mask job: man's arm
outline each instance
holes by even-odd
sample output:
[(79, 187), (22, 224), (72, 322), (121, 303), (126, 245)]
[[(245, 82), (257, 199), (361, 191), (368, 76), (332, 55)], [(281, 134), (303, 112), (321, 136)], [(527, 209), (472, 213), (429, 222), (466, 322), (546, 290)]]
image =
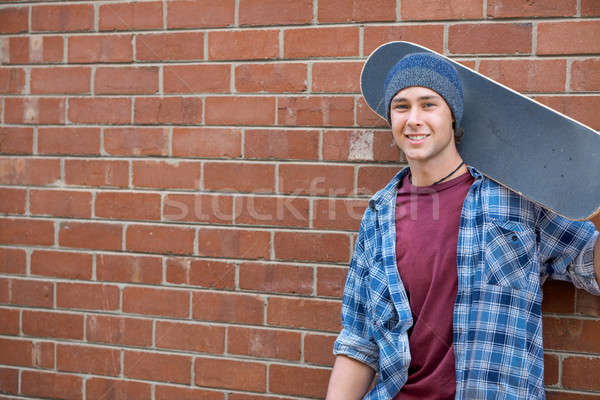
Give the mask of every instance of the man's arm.
[(330, 378), (326, 400), (358, 400), (363, 398), (369, 388), (374, 375), (373, 369), (367, 365), (346, 356), (341, 355), (336, 357), (335, 363)]
[[(595, 243), (594, 252), (594, 265), (596, 280), (600, 287), (600, 235)], [(600, 231), (600, 212), (593, 217), (589, 220), (595, 225), (597, 231)]]

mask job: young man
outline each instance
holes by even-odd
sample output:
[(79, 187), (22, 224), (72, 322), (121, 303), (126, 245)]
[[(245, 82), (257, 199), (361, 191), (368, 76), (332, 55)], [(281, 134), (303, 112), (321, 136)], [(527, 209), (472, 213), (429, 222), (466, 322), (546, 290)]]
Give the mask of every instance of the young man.
[[(466, 399), (544, 399), (541, 300), (541, 284), (547, 276), (570, 281), (593, 294), (600, 294), (597, 278), (600, 274), (600, 242), (593, 223), (567, 220), (529, 201), (485, 177), (474, 168), (465, 166), (456, 148), (455, 135), (463, 115), (463, 96), (461, 82), (452, 64), (430, 53), (416, 53), (405, 56), (388, 73), (385, 83), (385, 103), (395, 142), (405, 155), (409, 167), (400, 171), (386, 187), (373, 196), (364, 215), (345, 287), (342, 311), (342, 330), (335, 343), (336, 362), (329, 383), (327, 400), (376, 399)], [(376, 371), (377, 377), (373, 387), (369, 389)]]

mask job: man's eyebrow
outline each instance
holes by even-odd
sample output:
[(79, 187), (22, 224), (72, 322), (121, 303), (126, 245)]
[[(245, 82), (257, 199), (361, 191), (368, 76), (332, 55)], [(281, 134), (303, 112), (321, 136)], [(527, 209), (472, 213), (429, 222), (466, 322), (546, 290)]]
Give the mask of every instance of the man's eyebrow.
[[(425, 95), (427, 96), (422, 96), (417, 99), (418, 100), (422, 101), (423, 100), (440, 99), (441, 97), (437, 95)], [(396, 97), (392, 99), (392, 103), (395, 103), (407, 101), (407, 98), (403, 97)]]

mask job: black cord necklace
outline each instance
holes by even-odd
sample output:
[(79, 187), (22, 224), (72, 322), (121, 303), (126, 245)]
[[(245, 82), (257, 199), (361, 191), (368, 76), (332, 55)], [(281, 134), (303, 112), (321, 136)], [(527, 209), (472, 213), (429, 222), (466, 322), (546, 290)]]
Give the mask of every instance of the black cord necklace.
[[(454, 170), (447, 175), (441, 179), (433, 183), (433, 186), (442, 182), (452, 175), (457, 171), (464, 165), (464, 161), (462, 161)], [(409, 180), (412, 184), (412, 176), (411, 177), (410, 175)]]

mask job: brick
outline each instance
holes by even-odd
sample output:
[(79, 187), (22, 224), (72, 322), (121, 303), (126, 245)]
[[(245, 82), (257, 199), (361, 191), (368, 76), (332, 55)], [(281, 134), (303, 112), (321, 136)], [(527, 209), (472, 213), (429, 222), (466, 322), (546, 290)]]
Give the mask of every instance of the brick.
[(229, 398), (229, 400), (287, 400), (287, 398), (278, 397), (274, 397), (271, 395), (265, 396), (251, 395), (240, 393), (230, 393)]
[(10, 37), (5, 39), (4, 43), (8, 42), (8, 50), (3, 57), (9, 63), (16, 64), (39, 63), (55, 63), (63, 61), (64, 39), (60, 36), (45, 36), (37, 35), (30, 37)]
[(227, 93), (230, 89), (230, 66), (225, 64), (202, 64), (200, 65), (188, 65), (164, 66), (163, 79), (164, 93)]
[(30, 211), (32, 215), (44, 215), (60, 217), (87, 218), (91, 217), (91, 210), (92, 196), (90, 192), (66, 190), (32, 190), (30, 192)]
[(96, 260), (96, 269), (97, 279), (101, 281), (129, 282), (136, 283), (158, 284), (162, 282), (162, 261), (160, 257), (148, 256), (115, 255), (103, 254), (98, 254)]
[(596, 317), (600, 317), (600, 298), (582, 290), (576, 290), (576, 313)]
[(72, 36), (68, 38), (68, 59), (69, 63), (93, 63), (116, 62), (129, 62), (133, 61), (133, 35), (92, 35)]
[(0, 368), (0, 392), (4, 393), (13, 394), (18, 394), (19, 390), (18, 385), (19, 387), (19, 372), (17, 369), (7, 368)]
[(131, 399), (142, 400), (152, 400), (151, 385), (147, 383), (131, 381), (125, 381), (113, 379), (108, 379), (95, 377), (91, 377), (85, 381), (85, 390), (87, 398), (98, 399), (104, 398), (114, 400), (127, 400)]
[(267, 316), (267, 323), (268, 325), (320, 330), (335, 332), (339, 332), (340, 326), (339, 318), (341, 302), (337, 301), (330, 301), (299, 298), (284, 298), (272, 297), (268, 299)]
[(305, 227), (309, 227), (309, 203), (308, 199), (288, 196), (282, 197), (267, 197), (245, 196), (240, 196), (236, 198), (235, 223), (239, 225), (261, 225), (276, 226)]
[(544, 382), (546, 386), (551, 385), (555, 385), (559, 383), (559, 364), (560, 362), (559, 357), (553, 354), (548, 354), (546, 353), (543, 355), (544, 359)]
[(589, 126), (593, 129), (600, 130), (600, 114), (594, 111), (600, 107), (600, 96), (588, 95), (590, 96), (536, 96), (535, 99), (540, 102), (559, 112), (564, 114)]
[(156, 347), (208, 353), (213, 354), (223, 354), (225, 347), (225, 328), (221, 327), (191, 323), (165, 322), (158, 321), (156, 324)]
[(293, 294), (300, 294), (311, 295), (313, 292), (313, 268), (281, 264), (241, 263), (239, 269), (239, 285), (240, 289), (264, 292), (273, 292)]
[[(273, 125), (275, 122), (275, 97), (206, 97), (205, 116), (206, 124), (211, 125)], [(235, 109), (235, 113), (231, 112)]]
[[(0, 334), (5, 335), (19, 335), (20, 319), (20, 311), (17, 309), (8, 309), (0, 308), (0, 320), (4, 322), (0, 327)], [(2, 388), (2, 379), (0, 379), (0, 388)]]
[(94, 84), (94, 94), (153, 94), (158, 91), (159, 71), (158, 67), (153, 66), (147, 67), (98, 67), (95, 73)]
[(600, 91), (600, 59), (588, 59), (584, 60), (574, 60), (571, 66), (571, 73), (570, 88), (574, 91)]
[(7, 185), (49, 185), (53, 184), (60, 179), (60, 160), (55, 159), (33, 158), (4, 158), (0, 157), (0, 183)]
[(96, 97), (94, 98), (70, 98), (68, 116), (70, 122), (75, 123), (112, 125), (113, 124), (129, 124), (131, 121), (131, 99), (125, 98)]
[(141, 319), (91, 314), (86, 317), (86, 340), (89, 342), (96, 342), (130, 346), (152, 347), (153, 325), (152, 319)]
[(0, 338), (0, 363), (15, 366), (46, 368), (53, 368), (54, 364), (54, 344), (47, 342), (33, 342), (28, 340)]
[(333, 354), (333, 345), (337, 336), (333, 335), (307, 334), (304, 338), (304, 359), (306, 363), (320, 364), (328, 366), (333, 366), (335, 358)]
[(205, 257), (220, 257), (250, 259), (268, 259), (270, 255), (270, 234), (266, 231), (258, 231), (234, 229), (199, 228), (198, 233), (198, 255)]
[[(234, 264), (222, 262), (192, 259), (189, 265), (189, 285), (198, 286), (207, 288), (224, 289), (235, 289), (236, 269)], [(172, 264), (167, 261), (167, 269)]]
[(24, 219), (14, 219), (2, 218), (0, 221), (0, 241), (3, 245), (10, 244), (33, 245), (54, 245), (54, 226), (53, 221)]
[(341, 298), (343, 293), (347, 272), (347, 268), (321, 267), (317, 267), (317, 296), (325, 296)]
[(548, 280), (543, 287), (543, 294), (542, 311), (546, 313), (554, 313), (571, 314), (575, 312), (575, 288), (571, 283), (557, 280)]
[(226, 27), (234, 24), (235, 0), (226, 0), (218, 2), (207, 0), (172, 0), (167, 3), (167, 29), (180, 28), (196, 28), (219, 27)]
[(34, 250), (31, 255), (31, 275), (37, 275), (62, 278), (67, 279), (77, 279), (92, 280), (92, 270), (93, 256), (90, 254), (69, 252), (48, 250)]
[(314, 96), (309, 97), (289, 97), (279, 98), (278, 105), (278, 123), (281, 125), (296, 126), (354, 126), (354, 98), (350, 97)]
[(35, 307), (53, 307), (54, 286), (51, 282), (31, 280), (12, 279), (7, 282), (6, 290), (3, 293), (8, 295), (7, 301), (2, 301), (10, 304)]
[(513, 18), (536, 17), (572, 17), (576, 16), (577, 10), (577, 0), (570, 0), (558, 2), (554, 2), (550, 0), (531, 2), (524, 2), (517, 0), (490, 0), (487, 5), (487, 16), (493, 18)]
[(299, 361), (301, 356), (301, 334), (297, 332), (267, 329), (258, 329), (229, 326), (227, 335), (228, 341), (227, 348), (229, 353), (255, 357), (279, 359), (295, 361)]
[(455, 19), (459, 20), (470, 19), (481, 19), (483, 16), (483, 3), (478, 0), (453, 0), (442, 2), (431, 0), (420, 1), (412, 0), (404, 0), (401, 4), (400, 13), (402, 20), (450, 20)]
[(205, 189), (210, 190), (237, 192), (245, 192), (256, 193), (273, 192), (275, 188), (275, 166), (271, 164), (249, 163), (229, 162), (225, 163), (215, 162), (207, 162), (204, 166), (204, 183)]
[(33, 31), (57, 31), (61, 32), (82, 31), (90, 31), (94, 30), (94, 8), (92, 4), (71, 4), (67, 5), (38, 5), (32, 7), (31, 24)]
[[(450, 26), (448, 33), (448, 51), (453, 54), (530, 54), (532, 49), (532, 23), (504, 23), (482, 24), (468, 24), (459, 24)], [(539, 26), (538, 28), (538, 42), (539, 40)], [(538, 43), (538, 54), (540, 48)]]
[(66, 400), (81, 400), (83, 391), (83, 377), (72, 375), (51, 373), (35, 371), (29, 371), (27, 370), (22, 372), (21, 381), (22, 394), (31, 396), (49, 398), (58, 398)]
[(357, 101), (356, 112), (356, 117), (357, 125), (361, 127), (372, 127), (389, 128), (387, 121), (374, 112), (367, 104), (363, 97), (359, 97)]
[(138, 187), (152, 188), (195, 189), (199, 189), (201, 181), (201, 163), (190, 161), (174, 161), (169, 162), (159, 161), (133, 161), (133, 186)]
[(367, 200), (339, 199), (316, 199), (313, 203), (313, 222), (312, 226), (317, 229), (338, 230), (346, 230), (354, 232), (359, 230), (361, 221), (364, 211), (368, 205)]
[(566, 79), (566, 60), (482, 60), (480, 63), (479, 72), (515, 90), (522, 92), (561, 92), (565, 91)]
[(581, 0), (581, 16), (587, 17), (600, 16), (600, 7), (598, 7), (598, 0)]
[(104, 149), (108, 155), (129, 156), (167, 156), (169, 151), (169, 137), (168, 128), (142, 127), (129, 127), (125, 128), (104, 128)]
[(543, 337), (545, 349), (558, 350), (565, 350), (573, 352), (577, 352), (600, 353), (600, 343), (594, 339), (600, 330), (600, 321), (594, 320), (588, 320), (550, 317), (546, 316), (543, 320)]
[(0, 153), (7, 154), (32, 154), (33, 148), (33, 128), (25, 127), (0, 127)]
[(188, 356), (144, 352), (124, 351), (124, 375), (130, 378), (166, 382), (186, 384), (190, 385), (191, 379), (191, 374), (192, 358)]
[[(18, 249), (8, 248), (2, 247), (4, 248), (0, 248), (0, 273), (5, 274), (17, 274), (26, 275), (26, 255), (24, 249)], [(0, 196), (4, 196), (2, 192), (0, 192)]]
[(239, 158), (241, 155), (241, 130), (237, 129), (219, 128), (173, 128), (173, 144), (172, 148), (173, 156), (178, 157), (193, 157), (216, 158)]
[[(201, 386), (262, 392), (266, 390), (266, 365), (262, 363), (246, 361), (237, 361), (221, 359), (205, 358), (200, 357), (196, 358), (194, 367), (195, 373), (195, 384)], [(224, 375), (223, 371), (229, 371)]]
[(208, 33), (208, 60), (243, 60), (266, 59), (273, 59), (279, 57), (279, 30), (272, 29), (268, 30), (249, 30), (227, 31), (212, 31)]
[(232, 323), (253, 324), (262, 324), (264, 319), (264, 300), (259, 296), (243, 294), (198, 291), (193, 293), (192, 306), (192, 317), (196, 320)]
[(312, 22), (313, 16), (313, 2), (310, 0), (300, 0), (296, 1), (292, 0), (241, 0), (239, 4), (239, 25), (283, 25), (306, 24)]
[(155, 385), (155, 400), (170, 400), (174, 399), (183, 400), (195, 400), (199, 399), (206, 400), (225, 400), (224, 393), (220, 392), (200, 389), (181, 387)]
[(126, 287), (123, 291), (123, 312), (141, 314), (180, 318), (189, 318), (189, 292), (178, 290), (135, 287)]
[(353, 26), (349, 27), (306, 28), (290, 29), (284, 30), (284, 57), (289, 59), (298, 58), (327, 57), (355, 57), (359, 56), (359, 30), (358, 26)]
[(571, 392), (554, 392), (546, 391), (546, 399), (549, 400), (599, 400), (600, 396), (593, 394), (588, 395), (584, 394), (579, 394)]
[(65, 98), (34, 97), (18, 98), (13, 97), (4, 99), (4, 119), (5, 123), (27, 124), (65, 124)]
[(28, 28), (29, 7), (8, 7), (6, 8), (0, 9), (0, 33), (5, 34), (27, 32)]
[(95, 310), (112, 311), (118, 311), (120, 304), (120, 291), (119, 287), (115, 285), (92, 284), (68, 283), (60, 282), (56, 284), (56, 303), (59, 308)]
[(183, 32), (181, 33), (140, 34), (136, 36), (136, 60), (141, 61), (151, 61), (198, 60), (203, 60), (204, 56), (204, 32)]
[(91, 68), (85, 67), (42, 67), (31, 69), (31, 86), (30, 91), (34, 94), (83, 94), (91, 92)]
[(302, 63), (270, 63), (266, 64), (242, 64), (235, 67), (235, 87), (238, 92), (282, 93), (303, 92), (307, 90), (307, 65)]
[(99, 7), (99, 30), (102, 31), (112, 30), (116, 31), (125, 30), (125, 31), (132, 30), (160, 29), (163, 27), (163, 3), (159, 1), (154, 1), (150, 2), (141, 2), (117, 4), (101, 4)]
[(180, 221), (203, 222), (222, 224), (231, 224), (233, 221), (233, 196), (202, 194), (169, 194), (164, 197), (163, 215), (163, 219), (169, 221)]
[(57, 349), (57, 369), (61, 371), (96, 374), (101, 375), (117, 376), (120, 372), (120, 350), (100, 347), (58, 344)]
[(103, 187), (127, 187), (129, 180), (129, 166), (127, 161), (115, 160), (101, 160), (69, 159), (64, 161), (65, 169), (65, 183), (69, 185)]
[(113, 224), (93, 222), (61, 222), (59, 229), (59, 244), (64, 247), (81, 248), (103, 250), (122, 250), (122, 226), (119, 224)]
[(244, 158), (270, 159), (318, 160), (319, 156), (319, 132), (315, 130), (276, 130), (246, 129), (244, 135)]
[(131, 225), (127, 227), (126, 238), (126, 249), (132, 251), (173, 254), (192, 254), (194, 247), (194, 229), (174, 226), (146, 225)]
[(562, 383), (564, 387), (569, 389), (600, 390), (600, 385), (597, 380), (597, 372), (600, 367), (600, 358), (594, 357), (595, 358), (589, 357), (571, 356), (565, 358), (562, 363), (563, 370), (562, 373)]
[(537, 39), (537, 54), (542, 55), (561, 54), (592, 54), (600, 52), (600, 43), (593, 39), (600, 34), (600, 23), (597, 21), (578, 21), (574, 22), (547, 22), (538, 24)]
[(364, 31), (363, 53), (365, 56), (369, 54), (381, 45), (390, 41), (411, 41), (428, 48), (441, 53), (444, 51), (444, 26), (441, 24), (428, 24), (424, 25), (394, 25), (372, 26), (365, 26)]
[(176, 97), (154, 98), (139, 97), (135, 99), (134, 112), (134, 120), (136, 124), (197, 124), (202, 123), (202, 99), (197, 97)]
[(23, 94), (25, 87), (25, 80), (26, 78), (24, 69), (18, 68), (6, 68), (2, 67), (4, 68), (0, 68), (0, 94)]
[(319, 62), (313, 64), (312, 71), (312, 92), (343, 93), (360, 93), (360, 78), (363, 62)]
[(296, 366), (278, 365), (271, 365), (269, 371), (269, 388), (270, 392), (283, 394), (304, 396), (307, 397), (324, 398), (326, 394), (330, 373), (330, 369), (301, 367)]
[(76, 127), (62, 127), (58, 128), (48, 127), (40, 127), (38, 130), (38, 153), (43, 154), (96, 155), (100, 155), (100, 128)]
[(83, 315), (77, 314), (53, 312), (46, 312), (23, 310), (22, 315), (22, 330), (24, 335), (50, 338), (73, 339), (81, 340), (83, 337), (84, 319)]
[(351, 22), (396, 21), (396, 2), (393, 0), (377, 0), (373, 1), (367, 0), (336, 0), (321, 2), (318, 4), (317, 17), (319, 23), (338, 23)]
[(312, 232), (308, 233), (292, 232), (276, 232), (274, 242), (275, 258), (282, 260), (297, 260), (327, 262), (345, 262), (349, 261), (349, 242), (348, 238), (345, 234), (329, 233), (320, 233)]
[(326, 130), (323, 135), (323, 159), (337, 161), (393, 161), (398, 162), (401, 158), (401, 154), (396, 144), (390, 131), (358, 130)]
[(399, 170), (398, 166), (388, 167), (370, 167), (366, 166), (364, 167), (359, 167), (358, 175), (357, 194), (362, 195), (371, 195), (385, 186)]
[(352, 193), (354, 186), (354, 167), (343, 165), (324, 165), (282, 164), (279, 168), (279, 192), (286, 193), (328, 196), (338, 196)]
[(107, 192), (97, 192), (94, 207), (96, 217), (112, 219), (141, 220), (160, 220), (161, 216), (161, 195), (156, 193)]

